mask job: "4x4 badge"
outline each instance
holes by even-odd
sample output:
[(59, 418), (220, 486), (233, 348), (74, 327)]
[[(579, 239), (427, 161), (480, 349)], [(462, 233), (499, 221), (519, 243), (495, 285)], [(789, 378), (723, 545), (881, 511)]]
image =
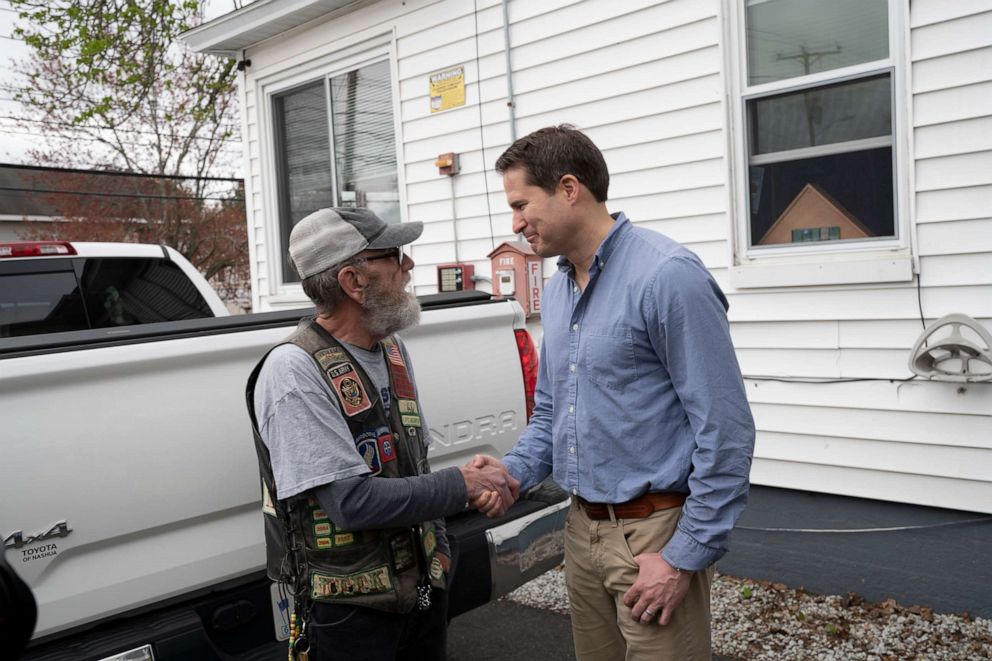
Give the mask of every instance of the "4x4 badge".
[(13, 548), (17, 549), (26, 545), (52, 538), (59, 537), (66, 537), (73, 531), (69, 528), (66, 519), (56, 523), (46, 531), (35, 535), (30, 535), (25, 538), (22, 531), (18, 530), (11, 533), (4, 538), (4, 548)]

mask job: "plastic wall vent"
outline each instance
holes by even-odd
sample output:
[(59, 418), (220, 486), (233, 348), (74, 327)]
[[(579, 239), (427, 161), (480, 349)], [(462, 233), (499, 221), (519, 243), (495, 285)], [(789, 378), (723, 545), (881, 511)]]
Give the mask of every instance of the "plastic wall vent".
[(909, 363), (910, 370), (919, 376), (933, 380), (955, 382), (992, 382), (992, 334), (980, 323), (965, 314), (953, 313), (939, 319), (926, 328), (916, 342), (911, 353)]

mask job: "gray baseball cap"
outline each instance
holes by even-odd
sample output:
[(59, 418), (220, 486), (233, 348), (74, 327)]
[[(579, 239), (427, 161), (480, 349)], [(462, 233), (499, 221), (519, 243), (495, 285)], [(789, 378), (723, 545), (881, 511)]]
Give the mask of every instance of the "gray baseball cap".
[(388, 224), (366, 208), (337, 207), (321, 209), (306, 216), (293, 227), (289, 241), (289, 252), (293, 263), (301, 278), (307, 278), (340, 264), (367, 249), (383, 249), (399, 247), (415, 241), (422, 233), (424, 225), (420, 222)]

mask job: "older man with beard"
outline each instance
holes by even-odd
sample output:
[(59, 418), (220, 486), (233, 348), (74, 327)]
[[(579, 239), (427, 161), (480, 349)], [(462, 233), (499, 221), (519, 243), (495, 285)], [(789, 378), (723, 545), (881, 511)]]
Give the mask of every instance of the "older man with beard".
[(421, 410), (410, 360), (401, 340), (393, 334), (418, 322), (420, 310), (416, 298), (405, 290), (414, 263), (401, 249), (421, 235), (422, 223), (387, 224), (367, 209), (335, 208), (320, 210), (302, 219), (292, 230), (288, 249), (305, 291), (316, 307), (317, 316), (303, 319), (294, 333), (264, 356), (249, 378), (247, 393), (262, 481), (269, 578), (287, 584), (295, 599), (297, 625), (290, 651), (316, 661), (335, 659), (444, 659), (446, 638), (446, 578), (451, 560), (442, 517), (491, 501), (514, 502), (520, 485), (499, 466), (450, 468), (431, 474), (427, 460), (429, 429)]

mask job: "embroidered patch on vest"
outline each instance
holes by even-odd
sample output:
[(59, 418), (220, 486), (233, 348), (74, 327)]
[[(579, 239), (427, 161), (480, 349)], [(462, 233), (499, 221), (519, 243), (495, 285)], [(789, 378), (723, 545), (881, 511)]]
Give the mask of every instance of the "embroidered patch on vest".
[(320, 509), (312, 509), (312, 517), (314, 521), (325, 520), (329, 518), (324, 510)]
[(443, 578), (444, 572), (441, 562), (439, 558), (435, 556), (432, 560), (430, 566), (429, 573), (431, 577), (436, 580), (440, 580)]
[(407, 399), (411, 399), (415, 398), (415, 392), (400, 351), (397, 345), (391, 339), (383, 340), (383, 345), (387, 359), (387, 364), (392, 378), (393, 386), (393, 391), (398, 398)]
[(372, 408), (372, 402), (365, 390), (360, 379), (351, 363), (345, 363), (329, 368), (327, 373), (333, 384), (335, 393), (339, 400), (345, 415), (350, 417)]
[(421, 419), (419, 415), (401, 415), (401, 421), (404, 426), (420, 428), (422, 425)]
[(397, 456), (392, 434), (387, 432), (379, 436), (377, 441), (378, 445), (378, 453), (383, 463), (397, 460)]
[(263, 481), (262, 486), (263, 497), (262, 502), (262, 510), (264, 514), (275, 517), (277, 515), (271, 495)]
[(314, 527), (315, 537), (315, 544), (318, 549), (326, 549), (351, 545), (356, 542), (356, 537), (354, 533), (350, 532), (340, 532), (330, 523), (318, 524)]
[(334, 575), (311, 571), (311, 599), (334, 599), (387, 592), (395, 590), (387, 565), (382, 565), (369, 570), (346, 575)]
[(419, 410), (415, 400), (399, 399), (398, 402), (398, 407), (401, 414), (408, 414), (419, 415)]
[(434, 552), (437, 545), (435, 531), (431, 528), (423, 532), (423, 544), (425, 556), (430, 557)]
[(377, 432), (372, 430), (368, 430), (361, 433), (355, 440), (357, 450), (369, 468), (372, 476), (379, 475), (382, 471), (382, 461), (380, 457), (381, 450), (379, 446)]
[(401, 573), (414, 567), (416, 563), (412, 539), (410, 533), (401, 533), (390, 538), (390, 545), (392, 552), (394, 569), (396, 573)]
[(343, 348), (335, 347), (323, 349), (313, 355), (324, 370), (335, 363), (341, 362), (349, 358)]

